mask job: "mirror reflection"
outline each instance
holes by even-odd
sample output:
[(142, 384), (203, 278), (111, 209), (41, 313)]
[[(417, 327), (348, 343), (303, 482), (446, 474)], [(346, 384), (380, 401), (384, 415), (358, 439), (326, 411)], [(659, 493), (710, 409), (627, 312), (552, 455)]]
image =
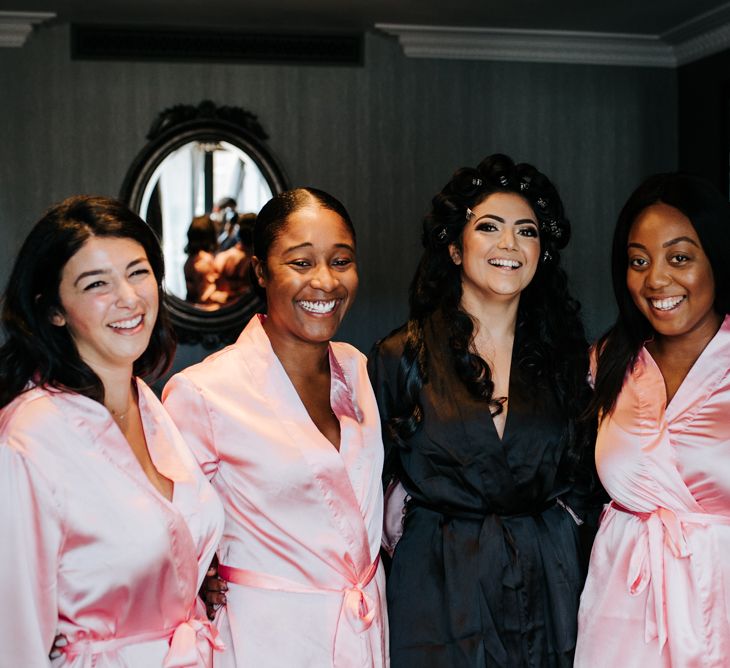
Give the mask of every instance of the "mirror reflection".
[(139, 212), (161, 235), (166, 265), (165, 290), (201, 310), (213, 311), (232, 304), (251, 294), (252, 288), (249, 277), (253, 222), (257, 213), (273, 194), (270, 186), (256, 163), (240, 148), (225, 141), (190, 141), (169, 153), (154, 171), (144, 188)]

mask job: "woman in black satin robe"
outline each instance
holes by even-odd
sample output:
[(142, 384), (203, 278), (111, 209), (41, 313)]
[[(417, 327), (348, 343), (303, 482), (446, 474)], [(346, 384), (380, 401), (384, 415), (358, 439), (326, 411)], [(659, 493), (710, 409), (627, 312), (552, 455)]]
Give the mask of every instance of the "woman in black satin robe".
[(571, 231), (558, 194), (548, 179), (529, 164), (516, 165), (506, 156), (492, 155), (474, 169), (461, 169), (435, 198), (424, 224), (424, 253), (411, 287), (409, 323), (375, 345), (369, 366), (381, 413), (387, 450), (386, 477), (398, 480), (407, 493), (400, 540), (395, 549), (388, 585), (391, 660), (393, 668), (570, 667), (576, 636), (576, 616), (585, 571), (578, 526), (592, 510), (592, 430), (578, 420), (589, 398), (587, 346), (575, 301), (568, 292), (566, 276), (559, 265), (559, 250), (566, 245)]

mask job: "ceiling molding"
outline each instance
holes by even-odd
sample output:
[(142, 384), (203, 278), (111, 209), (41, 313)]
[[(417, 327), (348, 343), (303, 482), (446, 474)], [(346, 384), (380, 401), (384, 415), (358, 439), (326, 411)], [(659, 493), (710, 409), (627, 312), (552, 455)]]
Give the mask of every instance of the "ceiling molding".
[(684, 65), (726, 50), (730, 47), (730, 23), (718, 27), (708, 32), (680, 43), (673, 47), (675, 52), (678, 66)]
[(680, 44), (701, 36), (727, 24), (730, 24), (730, 1), (707, 12), (700, 14), (665, 32), (661, 36), (661, 38), (671, 44)]
[(725, 50), (730, 48), (730, 2), (712, 10), (699, 15), (662, 34), (661, 39), (674, 47), (678, 65), (683, 65)]
[(583, 64), (660, 67), (676, 67), (676, 59), (673, 48), (656, 36), (590, 32), (444, 27), (378, 23), (375, 28), (397, 37), (407, 57), (488, 60)]
[(699, 15), (659, 35), (646, 35), (590, 32), (448, 27), (375, 23), (377, 29), (397, 37), (406, 56), (422, 58), (462, 59), (630, 66), (661, 67), (672, 68), (687, 64), (730, 48), (730, 1), (719, 7)]
[(22, 12), (0, 11), (0, 47), (22, 47), (26, 41), (34, 26), (51, 19), (55, 18), (56, 14), (47, 12)]

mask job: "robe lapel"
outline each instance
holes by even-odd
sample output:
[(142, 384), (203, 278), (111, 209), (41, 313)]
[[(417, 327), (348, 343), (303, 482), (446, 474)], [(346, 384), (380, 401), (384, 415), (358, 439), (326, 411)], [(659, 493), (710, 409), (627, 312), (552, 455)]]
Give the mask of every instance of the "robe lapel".
[[(666, 405), (666, 391), (663, 377), (655, 361), (646, 349), (642, 348), (634, 368), (629, 375), (631, 391), (635, 398), (638, 417), (637, 425), (644, 450), (648, 459), (652, 461), (652, 479), (656, 484), (656, 488), (653, 492), (658, 506), (668, 508), (675, 512), (702, 512), (701, 508), (687, 486), (680, 472), (675, 449), (672, 440), (675, 430), (685, 418), (681, 415), (684, 387), (679, 388), (668, 409)], [(676, 418), (679, 413), (679, 419), (674, 423), (672, 417)]]
[[(486, 475), (494, 475), (496, 470), (509, 474), (510, 469), (506, 444), (509, 433), (509, 415), (503, 436), (505, 440), (500, 441), (487, 404), (483, 401), (475, 399), (454, 372), (450, 348), (443, 332), (449, 330), (444, 323), (438, 321), (444, 317), (439, 313), (435, 313), (429, 320), (425, 329), (426, 348), (429, 352), (429, 362), (428, 385), (426, 389), (432, 396), (431, 402), (437, 412), (446, 411), (454, 415), (443, 415), (445, 419), (436, 421), (449, 423), (454, 430), (459, 430), (462, 435), (449, 438), (449, 443), (461, 443), (462, 450), (454, 454), (466, 469), (473, 460), (479, 460)], [(503, 447), (486, 447), (491, 443), (495, 442)], [(511, 372), (510, 387), (511, 392), (513, 379)], [(428, 421), (424, 421), (424, 428), (428, 429)], [(476, 491), (481, 495), (482, 489)]]
[(190, 495), (189, 484), (192, 475), (177, 458), (170, 434), (160, 433), (159, 423), (155, 419), (150, 408), (151, 392), (142, 382), (138, 381), (140, 411), (150, 454), (156, 467), (160, 464), (159, 471), (175, 482), (173, 503), (164, 498), (153, 486), (146, 476), (124, 436), (105, 407), (97, 402), (84, 396), (65, 392), (52, 395), (54, 399), (69, 407), (68, 413), (75, 416), (75, 426), (83, 431), (95, 449), (135, 485), (140, 494), (145, 495), (160, 512), (174, 537), (175, 549), (172, 560), (180, 580), (193, 583), (190, 590), (194, 591), (197, 580), (197, 549), (183, 514), (178, 507), (178, 481), (182, 486), (180, 500), (187, 499)]
[(267, 419), (274, 420), (287, 432), (292, 447), (297, 449), (303, 460), (309, 468), (319, 488), (328, 513), (349, 548), (350, 559), (345, 555), (344, 567), (349, 571), (355, 570), (355, 574), (370, 565), (369, 541), (361, 508), (351, 480), (345, 457), (350, 461), (362, 446), (359, 423), (345, 412), (340, 417), (342, 442), (347, 441), (343, 457), (319, 431), (311, 419), (288, 376), (273, 350), (259, 318), (254, 318), (245, 329), (238, 342), (245, 350), (245, 359), (253, 380), (270, 409)]
[(172, 427), (169, 419), (159, 405), (156, 398), (146, 384), (138, 380), (138, 387), (139, 405), (149, 452), (156, 469), (163, 475), (173, 481), (177, 490), (178, 484), (189, 483), (194, 480), (190, 467), (192, 460), (186, 447), (179, 447), (180, 436)]
[(670, 424), (670, 430), (673, 434), (682, 432), (688, 427), (697, 413), (712, 395), (719, 384), (730, 372), (728, 361), (730, 357), (730, 315), (728, 315), (715, 336), (708, 344), (686, 376), (666, 410), (667, 419)]

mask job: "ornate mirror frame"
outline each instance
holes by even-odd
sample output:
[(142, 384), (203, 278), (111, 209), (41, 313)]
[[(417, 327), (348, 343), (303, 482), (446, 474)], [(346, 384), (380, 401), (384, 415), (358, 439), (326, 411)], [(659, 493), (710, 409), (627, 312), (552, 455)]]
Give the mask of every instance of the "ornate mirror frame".
[[(147, 135), (148, 142), (134, 160), (125, 177), (119, 196), (135, 213), (140, 213), (146, 186), (163, 160), (174, 151), (191, 141), (210, 142), (227, 142), (239, 148), (249, 156), (257, 166), (274, 194), (287, 189), (287, 182), (279, 163), (265, 144), (268, 136), (254, 114), (238, 107), (218, 106), (207, 99), (197, 106), (177, 105), (162, 111), (153, 123)], [(212, 350), (233, 341), (254, 313), (263, 309), (263, 302), (253, 293), (215, 311), (201, 310), (188, 302), (168, 292), (166, 296), (166, 303), (180, 343), (200, 343)], [(162, 230), (155, 230), (160, 236)]]

